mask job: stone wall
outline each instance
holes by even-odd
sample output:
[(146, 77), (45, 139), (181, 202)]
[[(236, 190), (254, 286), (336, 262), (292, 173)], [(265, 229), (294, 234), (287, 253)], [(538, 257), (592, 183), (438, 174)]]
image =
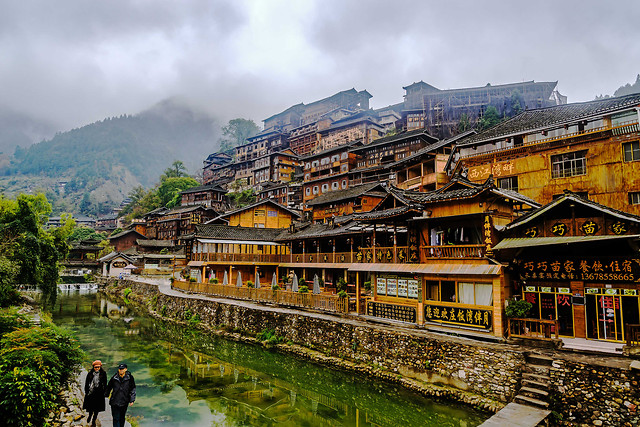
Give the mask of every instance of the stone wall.
[[(266, 329), (272, 330), (290, 344), (277, 346), (279, 350), (288, 352), (334, 367), (359, 372), (388, 381), (396, 382), (423, 394), (466, 402), (485, 410), (497, 411), (513, 398), (520, 386), (521, 373), (526, 363), (527, 348), (495, 343), (491, 344), (386, 325), (364, 324), (346, 317), (326, 316), (267, 306), (256, 307), (240, 302), (209, 301), (161, 294), (156, 286), (121, 280), (110, 279), (105, 291), (111, 295), (122, 296), (124, 288), (131, 288), (130, 300), (144, 304), (154, 314), (180, 321), (197, 313), (201, 325), (240, 340), (258, 342), (252, 337)], [(639, 376), (637, 371), (629, 371), (629, 363), (619, 358), (602, 358), (555, 353), (551, 372), (550, 401), (553, 412), (552, 423), (568, 425), (640, 425), (636, 406), (640, 406)]]
[(640, 401), (640, 391), (638, 384), (640, 377), (637, 371), (631, 371), (623, 367), (608, 366), (589, 364), (566, 360), (555, 360), (550, 371), (552, 387), (550, 391), (551, 408), (556, 414), (560, 414), (564, 425), (574, 425), (579, 424), (601, 426), (635, 426), (640, 424), (640, 418), (637, 407)]
[(156, 286), (124, 280), (116, 281), (111, 279), (110, 283), (118, 283), (117, 287), (106, 287), (107, 293), (122, 294), (122, 289), (131, 288), (129, 299), (141, 298), (149, 303), (151, 309), (166, 317), (181, 319), (197, 314), (202, 324), (248, 335), (255, 335), (267, 329), (272, 330), (286, 341), (317, 352), (325, 356), (341, 359), (369, 368), (368, 372), (379, 372), (380, 376), (410, 379), (414, 382), (441, 385), (450, 389), (460, 390), (484, 397), (490, 403), (478, 405), (486, 409), (497, 410), (513, 397), (518, 388), (521, 368), (524, 362), (524, 354), (505, 345), (482, 343), (451, 337), (446, 338), (421, 331), (415, 334), (409, 329), (401, 331), (387, 326), (371, 325), (363, 326), (361, 322), (353, 322), (346, 318), (319, 316), (266, 306), (260, 309), (237, 304), (169, 296), (159, 293)]

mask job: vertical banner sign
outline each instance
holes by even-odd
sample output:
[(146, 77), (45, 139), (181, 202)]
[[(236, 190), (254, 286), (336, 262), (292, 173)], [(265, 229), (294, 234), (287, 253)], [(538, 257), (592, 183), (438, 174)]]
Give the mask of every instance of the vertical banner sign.
[(407, 297), (407, 279), (398, 279), (397, 281), (398, 297)]
[(386, 278), (378, 277), (376, 282), (377, 284), (377, 295), (386, 295)]
[(486, 247), (486, 253), (489, 257), (493, 255), (491, 250), (492, 246), (492, 228), (491, 219), (489, 215), (486, 215), (483, 227), (484, 233), (484, 243)]

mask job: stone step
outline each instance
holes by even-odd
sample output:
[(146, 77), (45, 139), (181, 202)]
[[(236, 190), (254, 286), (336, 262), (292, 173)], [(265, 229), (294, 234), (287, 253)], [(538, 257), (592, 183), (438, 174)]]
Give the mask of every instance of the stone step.
[(545, 366), (551, 366), (553, 362), (554, 359), (548, 356), (534, 353), (530, 353), (526, 358), (527, 362), (531, 364)]
[(548, 374), (550, 370), (550, 366), (533, 364), (527, 363), (524, 367), (524, 372), (525, 372), (542, 375), (548, 375)]
[(515, 402), (536, 407), (543, 408), (547, 408), (549, 405), (549, 403), (544, 401), (527, 396), (523, 395), (517, 395), (514, 399)]
[(522, 382), (522, 386), (527, 386), (536, 388), (541, 389), (548, 389), (549, 383), (548, 381), (538, 381), (534, 379), (528, 379), (523, 377)]
[(519, 393), (527, 395), (531, 397), (540, 398), (544, 398), (548, 396), (549, 394), (547, 391), (532, 387), (528, 387), (524, 386), (525, 387), (521, 387)]
[(522, 377), (523, 379), (536, 381), (548, 385), (550, 381), (550, 377), (548, 375), (530, 372), (524, 372), (522, 373)]

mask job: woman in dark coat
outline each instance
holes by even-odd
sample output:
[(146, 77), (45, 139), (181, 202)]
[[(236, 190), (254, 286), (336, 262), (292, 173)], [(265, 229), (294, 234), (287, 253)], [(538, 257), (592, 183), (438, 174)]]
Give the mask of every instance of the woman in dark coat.
[(87, 375), (84, 389), (85, 393), (83, 408), (89, 412), (88, 422), (92, 422), (92, 426), (95, 426), (98, 412), (105, 411), (105, 401), (104, 394), (107, 383), (107, 377), (106, 373), (102, 368), (102, 364), (100, 360), (95, 360), (92, 365), (92, 370)]

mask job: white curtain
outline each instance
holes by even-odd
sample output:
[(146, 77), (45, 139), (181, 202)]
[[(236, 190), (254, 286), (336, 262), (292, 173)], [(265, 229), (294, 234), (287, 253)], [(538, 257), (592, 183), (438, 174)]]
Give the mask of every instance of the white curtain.
[(493, 306), (493, 288), (491, 284), (476, 284), (476, 304), (478, 305)]
[(464, 283), (460, 282), (458, 285), (458, 303), (473, 305), (474, 303), (474, 283)]

